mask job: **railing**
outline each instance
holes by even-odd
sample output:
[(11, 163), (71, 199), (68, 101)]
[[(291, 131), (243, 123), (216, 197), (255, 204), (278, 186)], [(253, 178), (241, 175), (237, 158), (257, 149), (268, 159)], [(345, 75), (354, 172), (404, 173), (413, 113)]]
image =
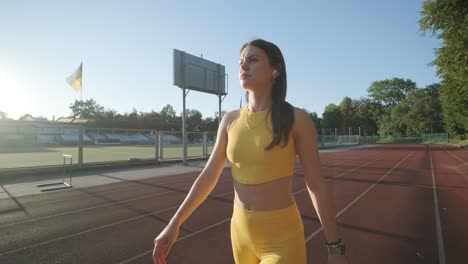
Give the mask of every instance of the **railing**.
[[(63, 154), (73, 155), (77, 167), (86, 164), (118, 162), (147, 161), (157, 161), (182, 159), (183, 149), (181, 132), (151, 130), (147, 129), (123, 129), (101, 128), (89, 128), (76, 126), (39, 124), (28, 125), (24, 124), (12, 126), (0, 125), (0, 169), (8, 169), (55, 166), (61, 166)], [(205, 158), (211, 153), (216, 139), (216, 132), (187, 132), (188, 158)]]

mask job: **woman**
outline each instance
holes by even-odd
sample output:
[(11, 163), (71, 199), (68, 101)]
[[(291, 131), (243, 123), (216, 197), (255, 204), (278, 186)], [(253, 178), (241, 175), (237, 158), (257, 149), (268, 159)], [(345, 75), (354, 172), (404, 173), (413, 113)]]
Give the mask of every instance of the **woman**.
[(155, 240), (153, 255), (155, 263), (165, 263), (165, 258), (178, 237), (180, 226), (204, 200), (215, 186), (228, 158), (231, 164), (235, 192), (233, 213), (231, 223), (231, 239), (234, 258), (237, 264), (277, 264), (281, 263), (294, 264), (306, 264), (306, 253), (303, 224), (291, 189), (296, 155), (298, 156), (304, 170), (305, 183), (320, 220), (327, 240), (326, 245), (329, 252), (328, 263), (338, 264), (347, 263), (344, 254), (344, 245), (341, 241), (336, 224), (336, 213), (329, 188), (321, 173), (321, 167), (317, 147), (316, 130), (312, 121), (305, 111), (295, 108), (285, 101), (286, 93), (286, 68), (282, 53), (276, 45), (258, 38), (244, 45), (241, 50), (239, 76), (241, 84), (246, 90), (247, 106), (225, 114), (218, 128), (218, 136), (212, 153), (204, 169), (194, 183), (186, 198), (167, 226)]

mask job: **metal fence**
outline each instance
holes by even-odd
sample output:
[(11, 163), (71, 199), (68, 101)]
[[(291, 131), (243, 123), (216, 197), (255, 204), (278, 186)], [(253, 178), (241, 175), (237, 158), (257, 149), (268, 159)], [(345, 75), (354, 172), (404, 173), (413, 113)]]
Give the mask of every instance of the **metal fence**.
[[(86, 127), (44, 123), (17, 122), (13, 124), (0, 123), (0, 169), (7, 169), (52, 166), (61, 166), (63, 154), (72, 155), (75, 162), (78, 166), (86, 164), (117, 162), (148, 161), (157, 161), (182, 159), (183, 155), (182, 133), (178, 132), (143, 129), (88, 128)], [(216, 138), (216, 132), (187, 132), (187, 158), (206, 158), (211, 152)]]
[(449, 143), (449, 133), (437, 133), (435, 134), (424, 134), (420, 136), (408, 137), (404, 137), (382, 136), (360, 136), (360, 143), (366, 144), (371, 143), (426, 143), (424, 144), (431, 143)]
[[(82, 126), (75, 126), (46, 122), (0, 122), (0, 169), (27, 168), (36, 167), (61, 166), (64, 153), (72, 156), (75, 164), (79, 166), (86, 164), (92, 164), (118, 162), (179, 160), (183, 159), (183, 144), (182, 133), (177, 131), (158, 131), (154, 129), (128, 129), (106, 128), (93, 128)], [(187, 132), (187, 158), (205, 158), (211, 154), (217, 138), (217, 131), (207, 132)], [(358, 135), (331, 135), (319, 135), (318, 144), (321, 148), (355, 144), (359, 144)], [(346, 129), (341, 132), (354, 132), (355, 129)], [(332, 132), (340, 132), (338, 129), (326, 130)]]
[[(2, 122), (0, 126), (0, 169), (25, 168), (44, 166), (61, 166), (63, 154), (71, 155), (78, 166), (85, 164), (117, 162), (179, 160), (183, 159), (183, 144), (182, 133), (177, 131), (161, 131), (146, 129), (89, 128), (81, 126), (59, 125), (53, 125), (46, 123), (17, 122), (9, 125)], [(369, 143), (448, 143), (448, 133), (427, 134), (417, 137), (400, 138), (375, 136), (361, 136), (354, 134), (358, 129), (349, 128), (347, 129), (324, 129), (317, 132), (327, 132), (317, 136), (319, 148), (336, 147)], [(217, 137), (217, 132), (187, 132), (187, 158), (205, 158), (211, 154)], [(347, 132), (352, 135), (340, 135), (339, 132)]]

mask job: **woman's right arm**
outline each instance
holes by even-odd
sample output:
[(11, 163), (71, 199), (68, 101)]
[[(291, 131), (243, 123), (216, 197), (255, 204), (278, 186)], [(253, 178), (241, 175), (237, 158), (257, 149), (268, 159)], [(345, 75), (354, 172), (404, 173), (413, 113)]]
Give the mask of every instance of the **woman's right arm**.
[(164, 258), (169, 253), (170, 249), (177, 238), (180, 227), (195, 210), (202, 203), (215, 187), (227, 160), (226, 150), (227, 146), (227, 136), (226, 129), (234, 112), (230, 112), (224, 116), (218, 128), (217, 137), (215, 145), (206, 166), (196, 179), (184, 201), (172, 218), (167, 226), (155, 240), (155, 245), (153, 253), (153, 256), (155, 263), (165, 263)]
[(171, 220), (171, 223), (181, 226), (185, 221), (193, 212), (206, 198), (211, 192), (216, 185), (222, 171), (225, 166), (227, 159), (226, 153), (227, 143), (226, 123), (228, 122), (228, 114), (223, 118), (217, 132), (217, 139), (214, 148), (206, 165), (193, 184), (187, 196)]

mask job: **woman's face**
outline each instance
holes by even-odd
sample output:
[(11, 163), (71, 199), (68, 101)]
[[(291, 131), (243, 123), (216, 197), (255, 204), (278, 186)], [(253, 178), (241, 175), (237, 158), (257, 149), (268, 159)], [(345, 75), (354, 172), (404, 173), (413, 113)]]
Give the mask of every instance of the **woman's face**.
[(272, 81), (273, 77), (276, 77), (276, 72), (274, 68), (270, 65), (268, 57), (266, 53), (262, 49), (252, 46), (248, 45), (242, 50), (240, 59), (239, 64), (239, 77), (241, 85), (245, 88), (269, 87), (272, 85)]

